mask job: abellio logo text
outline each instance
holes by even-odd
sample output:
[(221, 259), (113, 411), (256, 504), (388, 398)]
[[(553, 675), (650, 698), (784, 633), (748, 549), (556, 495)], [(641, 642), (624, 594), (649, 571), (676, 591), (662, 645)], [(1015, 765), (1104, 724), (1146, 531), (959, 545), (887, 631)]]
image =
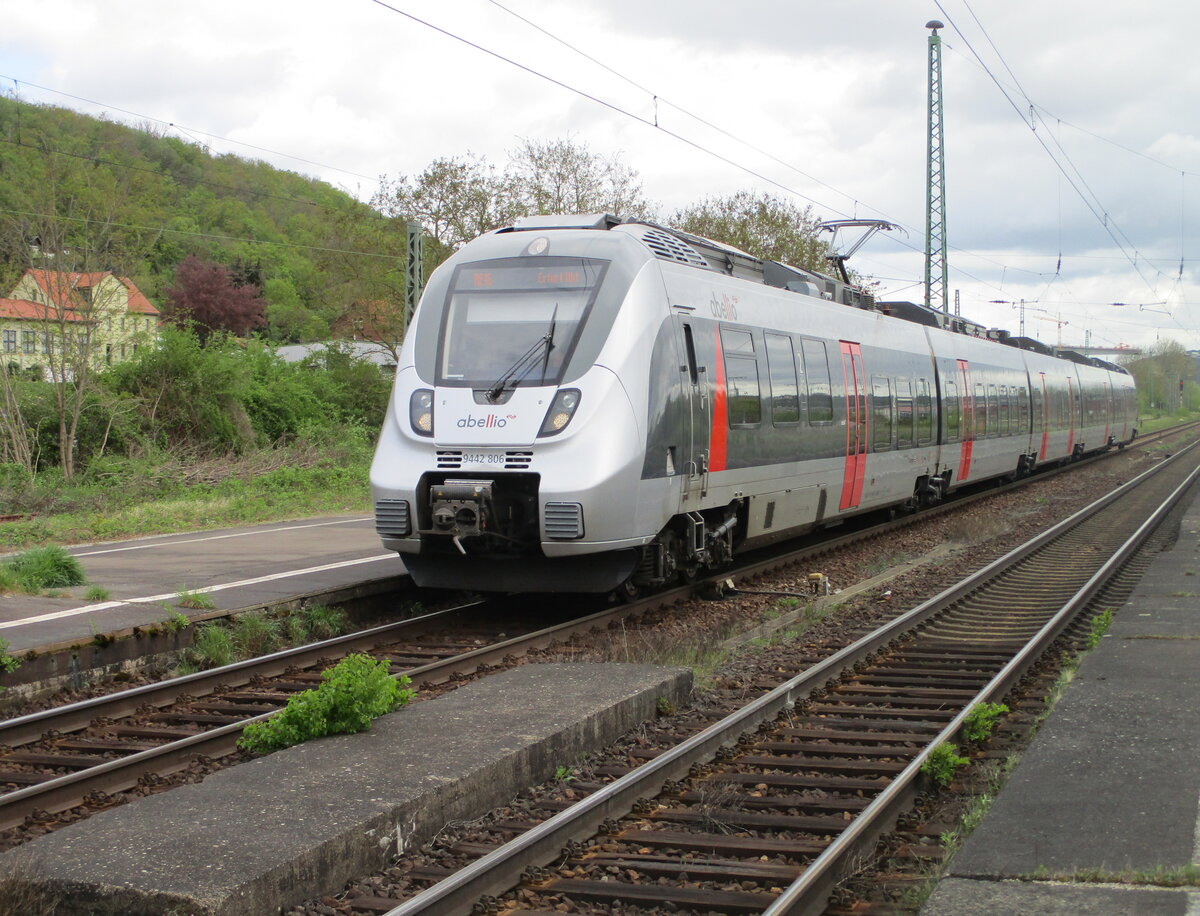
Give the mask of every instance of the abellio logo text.
[(498, 416), (494, 414), (488, 414), (479, 418), (469, 415), (458, 420), (457, 425), (460, 428), (502, 428), (506, 426), (509, 419), (515, 419), (515, 415), (508, 415), (507, 418)]

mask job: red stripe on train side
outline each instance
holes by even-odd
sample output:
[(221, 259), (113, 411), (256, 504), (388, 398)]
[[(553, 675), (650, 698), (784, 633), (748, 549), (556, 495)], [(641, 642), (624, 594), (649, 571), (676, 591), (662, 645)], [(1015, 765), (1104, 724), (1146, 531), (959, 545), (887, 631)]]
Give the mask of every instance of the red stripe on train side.
[(724, 370), (723, 352), (719, 328), (715, 332), (715, 371), (715, 388), (713, 402), (712, 426), (710, 432), (709, 463), (709, 471), (724, 471), (727, 465), (727, 428), (728, 430), (726, 380)]

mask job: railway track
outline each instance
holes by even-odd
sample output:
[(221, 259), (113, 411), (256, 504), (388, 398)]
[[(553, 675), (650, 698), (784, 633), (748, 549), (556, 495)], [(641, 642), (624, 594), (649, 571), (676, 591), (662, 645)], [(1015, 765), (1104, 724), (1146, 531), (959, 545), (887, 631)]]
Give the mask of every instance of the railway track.
[[(181, 771), (200, 758), (216, 759), (232, 755), (245, 725), (272, 716), (293, 694), (318, 684), (321, 670), (350, 652), (363, 651), (389, 659), (394, 676), (408, 675), (419, 688), (467, 677), (516, 657), (690, 598), (713, 580), (659, 594), (550, 627), (529, 626), (527, 633), (496, 641), (499, 620), (509, 632), (517, 625), (511, 607), (492, 601), (450, 609), (249, 660), (0, 722), (0, 811), (0, 831), (89, 803), (104, 806), (109, 796)], [(764, 575), (869, 538), (884, 537), (901, 527), (997, 493), (993, 487), (936, 509), (746, 563), (715, 578)], [(454, 628), (454, 635), (422, 639), (420, 633)]]
[[(823, 912), (839, 877), (870, 852), (929, 779), (921, 769), (940, 744), (958, 741), (964, 722), (977, 703), (1000, 701), (1050, 645), (1084, 612), (1200, 475), (1200, 448), (1192, 446), (955, 586), (792, 678), (719, 722), (607, 784), (578, 787), (585, 797), (536, 826), (504, 825), (520, 835), (392, 909), (387, 916), (481, 912), (552, 912), (569, 900), (572, 913), (609, 912), (614, 904), (774, 916)], [(933, 841), (906, 845), (903, 855), (938, 859), (941, 849)], [(355, 907), (383, 913), (385, 900), (351, 901)]]

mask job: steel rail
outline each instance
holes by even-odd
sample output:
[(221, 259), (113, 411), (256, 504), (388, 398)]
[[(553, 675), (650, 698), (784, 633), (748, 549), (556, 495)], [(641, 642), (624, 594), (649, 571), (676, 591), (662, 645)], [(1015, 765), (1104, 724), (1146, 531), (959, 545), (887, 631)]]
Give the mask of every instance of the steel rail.
[[(501, 894), (517, 885), (526, 866), (547, 864), (555, 859), (569, 842), (580, 842), (599, 831), (604, 821), (628, 815), (639, 798), (657, 796), (667, 781), (682, 779), (695, 761), (710, 758), (719, 747), (741, 734), (778, 715), (852, 668), (856, 663), (937, 614), (996, 575), (1093, 516), (1197, 447), (1195, 442), (1171, 458), (1146, 471), (949, 588), (815, 665), (725, 718), (586, 797), (575, 804), (383, 914), (389, 916), (468, 914), (479, 898)], [(919, 772), (919, 761), (904, 771)], [(966, 711), (954, 720), (960, 726)]]

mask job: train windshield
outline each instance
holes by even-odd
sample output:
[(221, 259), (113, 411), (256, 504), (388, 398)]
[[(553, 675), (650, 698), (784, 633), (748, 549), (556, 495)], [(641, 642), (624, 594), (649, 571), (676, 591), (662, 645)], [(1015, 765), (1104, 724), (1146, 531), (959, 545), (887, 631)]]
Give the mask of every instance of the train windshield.
[(440, 333), (437, 384), (450, 386), (493, 389), (498, 386), (557, 385), (588, 316), (609, 261), (583, 258), (532, 257), (468, 263), (458, 267), (452, 280)]

